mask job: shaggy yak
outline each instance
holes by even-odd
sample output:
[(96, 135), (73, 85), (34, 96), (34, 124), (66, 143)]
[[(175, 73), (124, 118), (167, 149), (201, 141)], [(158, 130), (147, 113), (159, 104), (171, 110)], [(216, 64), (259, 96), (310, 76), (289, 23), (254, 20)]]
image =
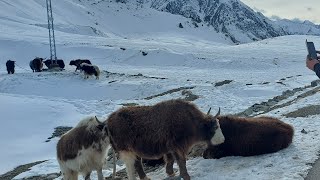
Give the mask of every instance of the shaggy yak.
[(69, 64), (69, 65), (73, 65), (77, 67), (76, 68), (75, 73), (77, 70), (81, 70), (80, 67), (81, 64), (84, 63), (91, 64), (91, 61), (87, 59), (78, 59), (74, 60), (71, 60)]
[(29, 65), (33, 72), (41, 72), (43, 67), (43, 60), (45, 59), (41, 58), (38, 58), (39, 57), (35, 58), (36, 59), (30, 61)]
[(6, 62), (6, 66), (8, 74), (14, 74), (15, 70), (15, 61), (9, 60)]
[(294, 130), (292, 126), (283, 122), (278, 119), (270, 117), (242, 118), (238, 117), (226, 116), (220, 116), (218, 117), (220, 124), (220, 126), (225, 137), (225, 142), (219, 145), (214, 146), (210, 145), (203, 154), (203, 158), (213, 158), (218, 159), (227, 156), (251, 156), (263, 154), (268, 153), (272, 153), (278, 151), (287, 147), (291, 144), (293, 138)]
[(86, 180), (90, 179), (90, 175), (93, 170), (96, 170), (98, 175), (98, 180), (103, 180), (102, 167), (105, 162), (105, 158), (107, 155), (107, 151), (109, 147), (109, 137), (107, 134), (106, 125), (98, 121), (97, 117), (90, 117), (86, 118), (79, 122), (77, 126), (73, 128), (61, 137), (57, 145), (57, 157), (64, 180), (78, 180), (78, 173), (82, 174)]
[(98, 66), (85, 63), (83, 63), (80, 66), (80, 68), (84, 73), (85, 76), (83, 77), (86, 79), (90, 77), (88, 76), (95, 75), (97, 80), (98, 79), (99, 79), (100, 74), (100, 70), (99, 70)]
[[(53, 64), (55, 60), (47, 59), (49, 60), (45, 60), (44, 63), (47, 67), (47, 68), (51, 68), (52, 63)], [(59, 68), (64, 69), (65, 65), (63, 60), (61, 59), (57, 59), (57, 66), (58, 64)]]
[[(181, 176), (186, 180), (191, 180), (187, 171), (186, 164), (186, 156), (193, 145), (200, 142), (205, 142), (209, 144), (216, 145), (224, 142), (224, 137), (221, 131), (219, 123), (216, 118), (220, 112), (215, 116), (202, 113), (194, 104), (181, 100), (164, 101), (152, 106), (140, 106), (124, 107), (112, 113), (105, 122), (110, 132), (110, 142), (115, 150), (119, 153), (120, 157), (125, 163), (129, 180), (135, 179), (135, 169), (141, 179), (145, 180), (149, 179), (146, 175), (142, 166), (141, 159), (158, 159), (164, 156), (165, 160), (169, 159), (173, 161), (165, 161), (168, 167), (172, 166), (174, 162), (172, 159), (175, 158), (179, 167)], [(174, 170), (169, 168), (165, 172), (170, 176), (174, 176)]]

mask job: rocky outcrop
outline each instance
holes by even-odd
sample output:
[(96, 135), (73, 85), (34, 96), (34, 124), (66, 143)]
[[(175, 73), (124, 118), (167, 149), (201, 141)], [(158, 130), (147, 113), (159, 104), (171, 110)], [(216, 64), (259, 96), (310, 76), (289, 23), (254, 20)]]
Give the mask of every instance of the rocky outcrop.
[(250, 8), (238, 0), (151, 0), (150, 7), (161, 11), (165, 11), (174, 14), (181, 15), (185, 17), (190, 18), (197, 23), (204, 23), (210, 26), (213, 26), (216, 31), (222, 33), (236, 43), (241, 43), (264, 39), (288, 34), (287, 32), (260, 13), (255, 12)]

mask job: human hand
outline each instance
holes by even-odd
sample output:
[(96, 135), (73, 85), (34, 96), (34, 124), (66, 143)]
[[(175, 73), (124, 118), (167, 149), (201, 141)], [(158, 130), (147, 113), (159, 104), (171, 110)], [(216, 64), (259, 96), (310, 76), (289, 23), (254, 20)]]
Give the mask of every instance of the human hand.
[(306, 65), (310, 70), (314, 71), (314, 67), (316, 63), (317, 64), (320, 63), (319, 61), (315, 59), (310, 59), (307, 55), (306, 61)]

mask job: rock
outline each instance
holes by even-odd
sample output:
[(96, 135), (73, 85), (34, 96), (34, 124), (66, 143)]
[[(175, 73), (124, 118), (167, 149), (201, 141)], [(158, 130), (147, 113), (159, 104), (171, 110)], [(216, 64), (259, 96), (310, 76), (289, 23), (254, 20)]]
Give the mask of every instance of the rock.
[(301, 133), (305, 134), (309, 134), (308, 133), (304, 128), (303, 130), (302, 128)]

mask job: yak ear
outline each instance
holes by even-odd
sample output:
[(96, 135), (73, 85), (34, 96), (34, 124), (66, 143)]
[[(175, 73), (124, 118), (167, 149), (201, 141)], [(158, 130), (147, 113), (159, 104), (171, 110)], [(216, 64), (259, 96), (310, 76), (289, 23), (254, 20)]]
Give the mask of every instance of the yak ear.
[(98, 119), (95, 115), (95, 119), (98, 123), (97, 127), (101, 132), (104, 128), (105, 126), (106, 128), (106, 124), (98, 120)]

